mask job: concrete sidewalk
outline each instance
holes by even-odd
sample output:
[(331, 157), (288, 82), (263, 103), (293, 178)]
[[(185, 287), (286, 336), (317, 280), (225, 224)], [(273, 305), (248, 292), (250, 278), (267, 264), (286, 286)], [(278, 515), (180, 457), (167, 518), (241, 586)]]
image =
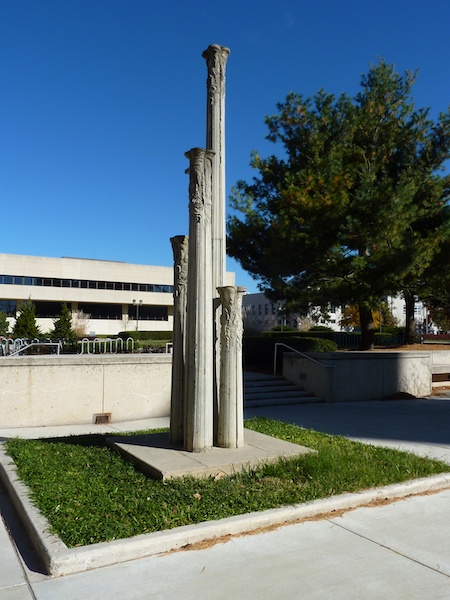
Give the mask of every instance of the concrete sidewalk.
[[(380, 506), (360, 508), (343, 514), (286, 526), (267, 532), (232, 538), (226, 543), (145, 558), (54, 579), (44, 575), (4, 494), (0, 494), (0, 505), (19, 549), (13, 543), (4, 527), (0, 523), (0, 600), (89, 600), (192, 599), (271, 599), (282, 597), (289, 599), (344, 599), (349, 600), (396, 599), (450, 599), (450, 489), (435, 494), (417, 496)], [(450, 464), (450, 400), (441, 398), (421, 400), (267, 407), (246, 411), (246, 417), (262, 415), (379, 444), (408, 448), (424, 455), (437, 456)], [(131, 423), (89, 427), (98, 432), (100, 427), (109, 431), (129, 431)], [(59, 435), (53, 427), (43, 430), (21, 432), (30, 437)], [(145, 429), (151, 422), (132, 423), (134, 430)], [(0, 437), (8, 437), (15, 432), (0, 430)], [(78, 429), (72, 428), (70, 433), (82, 433)], [(62, 436), (70, 431), (58, 429)], [(165, 426), (160, 420), (155, 426)]]

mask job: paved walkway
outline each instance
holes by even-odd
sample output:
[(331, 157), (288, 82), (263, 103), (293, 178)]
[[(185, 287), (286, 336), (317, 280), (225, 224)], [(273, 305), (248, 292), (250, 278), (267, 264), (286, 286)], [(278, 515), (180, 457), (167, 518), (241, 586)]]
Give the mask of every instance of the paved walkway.
[[(356, 509), (341, 516), (286, 526), (269, 532), (234, 538), (226, 543), (194, 551), (184, 551), (146, 558), (64, 577), (52, 578), (43, 575), (23, 532), (9, 505), (4, 493), (0, 491), (0, 506), (19, 549), (13, 544), (4, 527), (0, 523), (0, 600), (109, 600), (178, 599), (283, 599), (408, 600), (421, 599), (433, 600), (450, 598), (450, 489), (435, 494), (418, 496), (381, 506)], [(262, 415), (374, 443), (409, 448), (423, 455), (437, 456), (450, 463), (450, 399), (437, 398), (423, 400), (370, 402), (333, 405), (306, 405), (258, 408), (246, 412), (246, 417)], [(113, 430), (129, 430), (129, 424), (114, 424)], [(12, 431), (0, 430), (0, 438), (12, 435)], [(55, 430), (48, 428), (41, 435), (55, 435)], [(141, 422), (136, 429), (148, 426), (150, 422)], [(37, 432), (27, 430), (24, 434), (32, 436)]]

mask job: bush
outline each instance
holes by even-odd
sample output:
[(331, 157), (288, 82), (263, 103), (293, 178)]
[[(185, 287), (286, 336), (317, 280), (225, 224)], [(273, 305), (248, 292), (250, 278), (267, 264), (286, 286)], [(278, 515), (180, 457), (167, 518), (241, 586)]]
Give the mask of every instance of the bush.
[(333, 329), (327, 326), (321, 325), (315, 325), (310, 328), (309, 331), (310, 332), (326, 331), (331, 332), (333, 331)]
[(335, 332), (331, 330), (327, 331), (303, 332), (296, 330), (293, 331), (288, 331), (278, 332), (272, 331), (262, 332), (262, 336), (266, 337), (270, 337), (291, 338), (324, 339), (333, 340)]

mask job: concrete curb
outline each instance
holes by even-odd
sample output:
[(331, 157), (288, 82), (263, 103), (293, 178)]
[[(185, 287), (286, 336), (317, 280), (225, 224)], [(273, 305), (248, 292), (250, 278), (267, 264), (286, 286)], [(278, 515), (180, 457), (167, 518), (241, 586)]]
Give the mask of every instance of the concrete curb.
[(355, 493), (350, 493), (297, 505), (237, 516), (134, 537), (75, 548), (69, 548), (56, 536), (49, 533), (50, 527), (48, 522), (39, 512), (29, 499), (29, 490), (18, 478), (16, 468), (11, 458), (6, 455), (3, 444), (0, 444), (0, 476), (17, 511), (34, 545), (50, 575), (55, 576), (66, 575), (180, 549), (190, 545), (227, 536), (250, 533), (259, 529), (287, 524), (297, 521), (328, 515), (333, 512), (361, 507), (378, 501), (400, 499), (426, 492), (436, 492), (450, 487), (450, 473), (446, 473)]

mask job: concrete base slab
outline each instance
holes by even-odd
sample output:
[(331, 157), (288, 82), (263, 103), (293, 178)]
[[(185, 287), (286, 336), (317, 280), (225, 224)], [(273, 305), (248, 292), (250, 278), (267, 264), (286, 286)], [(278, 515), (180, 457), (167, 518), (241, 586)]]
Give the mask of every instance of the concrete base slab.
[(122, 455), (133, 462), (139, 469), (154, 478), (164, 480), (185, 476), (206, 477), (210, 476), (217, 477), (230, 474), (254, 467), (261, 463), (274, 462), (280, 458), (297, 456), (315, 451), (305, 447), (265, 435), (245, 428), (244, 435), (244, 447), (236, 449), (221, 448), (215, 447), (209, 451), (201, 453), (188, 452), (180, 447), (175, 447), (169, 443), (169, 433), (149, 434), (126, 437), (114, 437), (108, 438), (108, 443), (119, 450)]

